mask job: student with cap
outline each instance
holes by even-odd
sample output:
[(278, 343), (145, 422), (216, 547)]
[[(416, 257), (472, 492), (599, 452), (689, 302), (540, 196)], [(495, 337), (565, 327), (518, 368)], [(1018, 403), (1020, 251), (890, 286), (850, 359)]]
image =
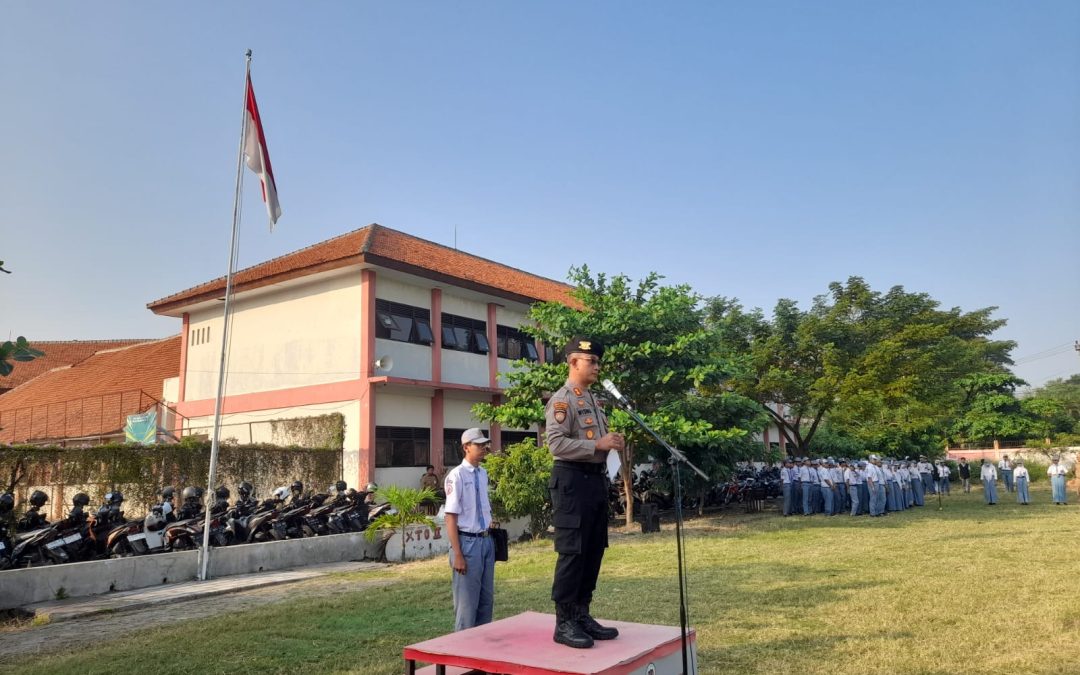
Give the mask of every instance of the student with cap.
[(556, 625), (553, 637), (555, 642), (574, 648), (589, 648), (598, 640), (615, 639), (618, 635), (617, 629), (600, 625), (590, 614), (590, 607), (605, 549), (608, 544), (608, 480), (606, 470), (607, 452), (621, 452), (625, 446), (623, 435), (609, 431), (606, 417), (589, 388), (597, 382), (604, 348), (599, 341), (586, 337), (574, 337), (564, 348), (569, 375), (565, 384), (550, 397), (545, 410), (547, 443), (554, 457), (549, 489), (553, 509), (552, 520), (555, 529), (554, 546), (558, 554), (552, 588), (552, 599), (556, 606)]
[(1022, 459), (1015, 460), (1014, 477), (1018, 503), (1022, 505), (1028, 505), (1030, 502), (1029, 487), (1029, 473), (1025, 466)]
[(443, 484), (446, 494), (445, 511), (445, 523), (450, 545), (449, 559), (452, 570), (452, 591), (455, 615), (455, 632), (491, 622), (493, 613), (494, 587), (494, 544), (488, 529), (492, 521), (491, 509), (488, 494), (488, 476), (481, 464), (489, 452), (490, 442), (481, 429), (471, 428), (463, 433), (461, 439), (464, 456), (463, 462), (448, 473)]
[(858, 461), (859, 495), (860, 505), (859, 514), (870, 514), (870, 494), (867, 482), (868, 468), (868, 463), (864, 460)]
[(1052, 490), (1052, 498), (1055, 505), (1066, 505), (1066, 488), (1065, 481), (1067, 470), (1060, 462), (1059, 456), (1054, 456), (1051, 464), (1047, 471), (1047, 475), (1050, 477)]
[(786, 457), (783, 466), (780, 470), (782, 484), (783, 502), (783, 516), (791, 516), (793, 512), (793, 483), (796, 478), (797, 473), (794, 467), (793, 461), (791, 457)]
[(1010, 493), (1013, 492), (1013, 464), (1009, 459), (1009, 457), (1006, 453), (998, 463), (997, 467), (1003, 480), (1006, 491)]
[(993, 464), (986, 459), (983, 457), (980, 476), (983, 484), (984, 492), (984, 497), (987, 505), (992, 505), (996, 504), (997, 498), (996, 486), (997, 472)]
[(810, 458), (804, 458), (803, 464), (799, 468), (799, 479), (801, 488), (802, 500), (802, 513), (807, 516), (812, 514), (812, 493), (815, 491), (816, 485), (811, 479), (812, 467)]
[(818, 469), (818, 482), (823, 506), (822, 511), (824, 515), (828, 516), (833, 514), (833, 483), (831, 471), (826, 460), (822, 462)]
[(923, 478), (924, 476), (922, 469), (922, 462), (913, 462), (909, 468), (912, 479), (912, 484), (914, 505), (921, 507), (925, 505), (925, 498), (927, 485)]
[(923, 492), (924, 496), (930, 494), (935, 494), (936, 490), (933, 478), (933, 465), (928, 461), (926, 456), (922, 455), (917, 466), (923, 485)]
[(945, 495), (949, 495), (949, 479), (951, 471), (944, 461), (938, 460), (937, 462), (938, 478), (938, 491)]
[(851, 502), (850, 515), (855, 516), (859, 515), (860, 505), (860, 501), (859, 486), (861, 479), (855, 462), (853, 462), (844, 470), (844, 479)]
[(844, 466), (846, 463), (843, 459), (839, 463), (830, 458), (830, 467), (831, 475), (834, 487), (833, 515), (838, 515), (846, 510), (846, 502), (847, 491), (844, 480)]

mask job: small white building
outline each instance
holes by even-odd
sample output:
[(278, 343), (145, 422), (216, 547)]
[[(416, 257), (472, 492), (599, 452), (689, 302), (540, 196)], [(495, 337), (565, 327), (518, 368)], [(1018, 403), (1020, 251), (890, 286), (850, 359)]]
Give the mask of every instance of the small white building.
[[(546, 352), (518, 329), (527, 322), (529, 307), (535, 301), (570, 302), (570, 286), (374, 224), (240, 271), (235, 275), (231, 338), (222, 437), (257, 443), (256, 423), (340, 413), (345, 417), (344, 476), (352, 487), (374, 482), (415, 486), (428, 463), (439, 471), (460, 461), (460, 433), (479, 424), (469, 411), (475, 402), (498, 402), (513, 359), (543, 360)], [(212, 430), (219, 360), (225, 281), (223, 277), (152, 302), (148, 309), (183, 321), (179, 377), (165, 387), (176, 401), (178, 435)], [(490, 429), (495, 449), (536, 431)]]

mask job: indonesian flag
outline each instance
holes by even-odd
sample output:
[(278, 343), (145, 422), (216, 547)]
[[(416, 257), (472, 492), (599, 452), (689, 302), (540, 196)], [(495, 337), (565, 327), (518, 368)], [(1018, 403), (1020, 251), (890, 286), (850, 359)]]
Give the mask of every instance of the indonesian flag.
[(244, 152), (246, 165), (260, 178), (264, 200), (265, 201), (272, 230), (282, 212), (280, 206), (264, 133), (250, 77), (250, 74), (247, 79), (245, 135), (244, 140)]

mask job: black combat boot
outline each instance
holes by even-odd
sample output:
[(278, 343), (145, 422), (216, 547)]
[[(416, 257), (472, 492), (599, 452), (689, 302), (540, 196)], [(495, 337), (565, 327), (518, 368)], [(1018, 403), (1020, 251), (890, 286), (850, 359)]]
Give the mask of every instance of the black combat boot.
[(574, 648), (591, 648), (594, 643), (592, 638), (586, 633), (575, 619), (575, 605), (570, 603), (558, 603), (556, 607), (556, 625), (553, 637), (555, 642)]
[(608, 640), (615, 639), (619, 634), (618, 629), (611, 627), (606, 627), (599, 624), (589, 613), (589, 605), (584, 603), (578, 603), (576, 606), (576, 621), (587, 635), (596, 640)]

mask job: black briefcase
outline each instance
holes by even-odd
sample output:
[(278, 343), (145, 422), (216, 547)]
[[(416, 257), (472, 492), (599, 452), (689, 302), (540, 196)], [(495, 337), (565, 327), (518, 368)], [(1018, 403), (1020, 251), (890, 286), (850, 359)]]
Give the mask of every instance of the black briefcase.
[(489, 533), (493, 541), (494, 547), (494, 555), (495, 561), (508, 561), (508, 534), (506, 530), (501, 528), (490, 528)]

